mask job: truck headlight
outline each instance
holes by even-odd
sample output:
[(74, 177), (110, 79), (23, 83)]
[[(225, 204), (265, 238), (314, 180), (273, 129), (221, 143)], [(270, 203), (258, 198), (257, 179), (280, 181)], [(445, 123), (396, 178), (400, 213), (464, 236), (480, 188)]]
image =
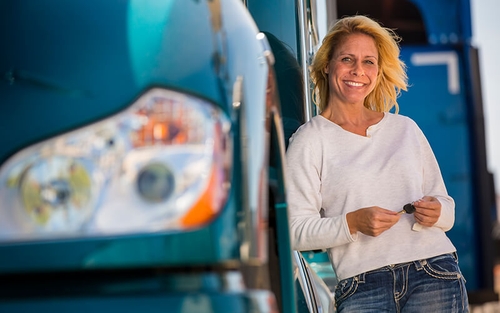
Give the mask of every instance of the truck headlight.
[(0, 242), (52, 238), (61, 238), (175, 230), (197, 227), (207, 223), (224, 205), (229, 187), (229, 172), (232, 160), (229, 121), (224, 113), (204, 100), (177, 92), (161, 89), (152, 89), (144, 94), (127, 110), (109, 118), (29, 147), (12, 156), (0, 169)]

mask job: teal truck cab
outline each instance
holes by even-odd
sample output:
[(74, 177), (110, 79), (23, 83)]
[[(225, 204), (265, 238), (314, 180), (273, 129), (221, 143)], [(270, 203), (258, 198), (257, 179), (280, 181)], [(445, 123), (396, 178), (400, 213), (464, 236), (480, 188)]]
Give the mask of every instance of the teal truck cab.
[[(319, 306), (306, 262), (290, 248), (283, 177), (284, 142), (272, 52), (265, 35), (261, 34), (244, 4), (238, 0), (194, 0), (20, 1), (0, 0), (0, 73), (0, 96), (2, 133), (0, 139), (0, 312), (293, 312)], [(299, 297), (295, 287), (303, 285), (305, 292)]]

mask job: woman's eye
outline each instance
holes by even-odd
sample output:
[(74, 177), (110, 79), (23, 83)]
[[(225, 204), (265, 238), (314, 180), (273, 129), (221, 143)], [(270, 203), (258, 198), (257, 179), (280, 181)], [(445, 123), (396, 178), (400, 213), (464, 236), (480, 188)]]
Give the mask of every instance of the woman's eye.
[(344, 62), (350, 62), (351, 60), (351, 58), (349, 57), (345, 57), (341, 59), (343, 63)]

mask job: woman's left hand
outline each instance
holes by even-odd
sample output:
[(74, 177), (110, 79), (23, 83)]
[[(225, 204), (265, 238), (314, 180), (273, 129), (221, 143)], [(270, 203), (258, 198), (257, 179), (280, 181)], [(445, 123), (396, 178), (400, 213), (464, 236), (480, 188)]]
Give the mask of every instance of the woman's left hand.
[(419, 200), (414, 202), (413, 204), (416, 209), (414, 213), (415, 220), (420, 224), (427, 227), (432, 227), (438, 220), (441, 214), (441, 203), (434, 197), (429, 196), (425, 196)]

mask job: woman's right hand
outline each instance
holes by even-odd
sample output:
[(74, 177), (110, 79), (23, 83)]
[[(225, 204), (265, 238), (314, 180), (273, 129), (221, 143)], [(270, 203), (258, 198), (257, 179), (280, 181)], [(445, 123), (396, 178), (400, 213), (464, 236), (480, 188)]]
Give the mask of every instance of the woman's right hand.
[(399, 221), (401, 215), (396, 212), (379, 207), (375, 206), (372, 207), (362, 208), (358, 210), (348, 213), (346, 217), (350, 232), (353, 234), (360, 232), (366, 235), (375, 237), (381, 234), (390, 228)]

